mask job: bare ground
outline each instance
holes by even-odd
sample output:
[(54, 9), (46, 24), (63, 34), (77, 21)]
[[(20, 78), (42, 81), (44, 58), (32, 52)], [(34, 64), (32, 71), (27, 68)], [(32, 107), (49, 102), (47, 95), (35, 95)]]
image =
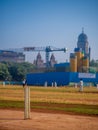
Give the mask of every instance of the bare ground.
[(4, 110), (0, 109), (0, 130), (98, 130), (98, 117), (83, 116), (77, 115), (60, 114), (56, 113), (55, 114), (51, 113), (34, 112), (31, 112), (31, 119), (29, 120), (24, 120), (24, 113), (23, 111), (11, 110)]

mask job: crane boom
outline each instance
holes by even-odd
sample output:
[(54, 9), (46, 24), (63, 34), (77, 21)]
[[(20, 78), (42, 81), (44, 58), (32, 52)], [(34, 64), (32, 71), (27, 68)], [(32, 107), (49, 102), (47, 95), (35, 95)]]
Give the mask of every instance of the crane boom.
[(45, 47), (24, 47), (24, 51), (45, 51), (46, 53), (46, 67), (49, 67), (49, 56), (50, 52), (57, 51), (62, 51), (66, 52), (67, 50), (67, 48), (57, 48), (49, 46)]
[[(27, 47), (19, 48), (15, 48), (7, 49), (7, 51), (10, 50), (8, 51), (20, 52), (24, 52), (27, 51), (25, 52), (33, 51), (31, 52), (36, 51), (44, 51), (46, 54), (46, 67), (49, 67), (49, 56), (50, 52), (57, 51), (61, 51), (66, 52), (67, 50), (67, 48), (58, 48), (50, 46), (46, 46), (48, 47)], [(5, 51), (6, 51), (6, 50), (5, 49)]]

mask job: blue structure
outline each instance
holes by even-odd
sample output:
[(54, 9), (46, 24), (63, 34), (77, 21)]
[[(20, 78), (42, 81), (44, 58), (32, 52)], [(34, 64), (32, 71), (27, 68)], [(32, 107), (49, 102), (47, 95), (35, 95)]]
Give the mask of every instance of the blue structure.
[(53, 85), (51, 84), (55, 82), (57, 83), (57, 86), (62, 86), (67, 85), (71, 82), (78, 83), (80, 81), (81, 77), (85, 83), (86, 82), (98, 83), (98, 73), (79, 73), (75, 72), (77, 73), (69, 72), (46, 72), (44, 73), (35, 73), (27, 74), (27, 84), (30, 85), (37, 85), (41, 86), (40, 85), (44, 86), (46, 81), (47, 83), (47, 85), (49, 86)]
[(70, 65), (70, 63), (69, 62), (65, 62), (65, 63), (54, 64), (54, 67), (69, 67)]
[(37, 73), (27, 74), (27, 84), (30, 85), (44, 85), (46, 81), (47, 83), (47, 85), (51, 86), (52, 84), (52, 83), (56, 82), (58, 86), (63, 85), (67, 85), (69, 82), (69, 73), (61, 72), (49, 72), (45, 73)]

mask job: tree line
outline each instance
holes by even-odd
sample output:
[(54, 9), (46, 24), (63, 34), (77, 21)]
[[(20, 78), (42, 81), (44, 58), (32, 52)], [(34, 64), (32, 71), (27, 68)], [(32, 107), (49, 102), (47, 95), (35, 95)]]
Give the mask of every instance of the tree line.
[(5, 80), (12, 81), (22, 81), (25, 77), (27, 73), (31, 73), (33, 71), (34, 67), (34, 65), (30, 63), (26, 62), (22, 63), (6, 62), (1, 62), (0, 65), (0, 81), (7, 81)]
[[(26, 62), (21, 63), (7, 62), (1, 62), (0, 65), (0, 81), (6, 81), (4, 80), (13, 81), (21, 81), (25, 78), (27, 77), (25, 77), (27, 73), (37, 72), (38, 70), (39, 73), (39, 70), (37, 68), (37, 67), (30, 63)], [(90, 64), (91, 70), (92, 68), (91, 72), (95, 72), (94, 71), (98, 72), (98, 60), (91, 60)], [(46, 72), (46, 68), (45, 70), (41, 68), (40, 73), (42, 70), (42, 72)], [(50, 68), (49, 71), (50, 71), (54, 70), (52, 67), (52, 70)], [(97, 68), (96, 69), (96, 70), (93, 69)]]

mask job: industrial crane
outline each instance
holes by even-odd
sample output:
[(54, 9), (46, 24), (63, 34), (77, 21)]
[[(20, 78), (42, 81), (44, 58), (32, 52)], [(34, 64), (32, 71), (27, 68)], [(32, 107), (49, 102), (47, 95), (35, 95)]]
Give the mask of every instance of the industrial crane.
[(50, 46), (46, 46), (48, 47), (29, 47), (19, 48), (13, 49), (13, 48), (8, 50), (11, 50), (9, 51), (19, 52), (23, 52), (27, 51), (25, 52), (34, 51), (44, 51), (46, 54), (46, 67), (49, 67), (49, 56), (50, 52), (57, 51), (61, 51), (66, 52), (67, 50), (67, 48), (57, 48)]

